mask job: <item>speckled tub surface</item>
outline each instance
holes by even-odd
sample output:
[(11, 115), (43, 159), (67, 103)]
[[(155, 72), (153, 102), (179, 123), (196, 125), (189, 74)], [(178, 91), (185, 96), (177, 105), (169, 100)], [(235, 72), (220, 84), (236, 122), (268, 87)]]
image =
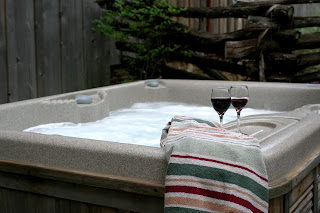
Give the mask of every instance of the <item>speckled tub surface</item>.
[[(10, 162), (25, 163), (29, 165), (43, 166), (76, 173), (94, 174), (98, 176), (120, 177), (124, 180), (128, 179), (163, 187), (166, 167), (163, 150), (152, 147), (69, 137), (22, 132), (26, 128), (42, 124), (67, 121), (76, 123), (94, 121), (108, 116), (110, 111), (131, 106), (133, 103), (162, 101), (206, 105), (211, 105), (210, 98), (211, 88), (221, 86), (229, 87), (234, 84), (247, 84), (250, 92), (250, 100), (247, 107), (253, 108), (288, 112), (277, 114), (260, 115), (250, 116), (242, 119), (241, 126), (244, 131), (249, 133), (264, 130), (255, 136), (260, 140), (270, 182), (270, 197), (276, 197), (289, 191), (316, 166), (320, 163), (320, 113), (320, 85), (279, 83), (241, 82), (181, 80), (148, 80), (75, 92), (13, 103), (0, 105), (0, 160)], [(75, 99), (76, 95), (90, 96), (87, 102), (77, 103)], [(226, 129), (235, 129), (237, 124), (233, 123), (224, 124)]]

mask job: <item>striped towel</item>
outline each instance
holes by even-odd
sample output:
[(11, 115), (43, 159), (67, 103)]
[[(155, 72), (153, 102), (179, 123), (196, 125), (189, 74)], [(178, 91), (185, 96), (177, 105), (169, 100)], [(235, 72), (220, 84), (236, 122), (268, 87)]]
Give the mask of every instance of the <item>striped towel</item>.
[(165, 185), (165, 213), (186, 213), (217, 212), (268, 212), (268, 201), (269, 199), (267, 174), (260, 147), (258, 140), (254, 138), (219, 128), (219, 124), (209, 121), (180, 116), (175, 116), (163, 130), (160, 146), (165, 150), (168, 163)]

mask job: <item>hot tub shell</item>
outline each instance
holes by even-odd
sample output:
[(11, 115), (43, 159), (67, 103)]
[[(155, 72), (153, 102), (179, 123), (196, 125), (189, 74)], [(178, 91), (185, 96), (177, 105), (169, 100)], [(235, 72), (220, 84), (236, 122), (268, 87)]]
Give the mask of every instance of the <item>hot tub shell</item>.
[[(129, 107), (136, 102), (179, 102), (211, 106), (210, 97), (211, 88), (245, 83), (249, 87), (250, 101), (246, 107), (287, 112), (278, 114), (249, 116), (241, 120), (242, 130), (248, 133), (264, 130), (255, 136), (260, 140), (269, 178), (270, 196), (270, 211), (309, 210), (318, 211), (320, 147), (320, 85), (303, 84), (217, 81), (172, 80), (148, 80), (52, 96), (0, 105), (0, 193), (0, 207), (16, 209), (17, 195), (26, 197), (30, 200), (41, 200), (41, 208), (49, 208), (47, 204), (49, 199), (54, 209), (61, 205), (85, 206), (89, 209), (97, 208), (115, 212), (119, 209), (138, 212), (163, 212), (163, 199), (166, 164), (163, 151), (159, 148), (112, 142), (24, 132), (22, 130), (37, 125), (56, 122), (69, 122), (80, 123), (98, 120), (108, 116), (110, 111)], [(78, 94), (92, 95), (93, 104), (77, 104), (73, 98)], [(235, 122), (225, 124), (225, 128), (233, 130), (236, 126)], [(151, 81), (158, 81), (158, 86), (149, 86)], [(29, 204), (24, 202), (20, 206), (25, 209)], [(11, 201), (4, 196), (11, 196)], [(68, 204), (60, 204), (68, 200)]]

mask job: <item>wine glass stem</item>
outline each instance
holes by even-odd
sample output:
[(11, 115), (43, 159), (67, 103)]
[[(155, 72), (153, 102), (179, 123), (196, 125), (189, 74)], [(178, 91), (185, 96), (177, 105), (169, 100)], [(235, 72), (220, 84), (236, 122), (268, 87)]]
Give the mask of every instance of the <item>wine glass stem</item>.
[(220, 121), (220, 125), (222, 129), (223, 127), (223, 115), (219, 115)]
[(240, 128), (240, 114), (241, 110), (237, 110), (237, 133), (241, 133)]

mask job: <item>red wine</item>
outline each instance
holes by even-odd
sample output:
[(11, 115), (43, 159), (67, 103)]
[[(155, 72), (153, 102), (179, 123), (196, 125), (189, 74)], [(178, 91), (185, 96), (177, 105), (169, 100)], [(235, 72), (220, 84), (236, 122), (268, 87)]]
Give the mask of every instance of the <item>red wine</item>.
[(218, 98), (211, 98), (212, 105), (214, 109), (218, 112), (218, 114), (222, 115), (226, 112), (229, 107), (231, 103), (231, 98), (223, 97), (218, 97), (220, 98), (216, 97)]
[(248, 100), (248, 98), (244, 98), (246, 97), (242, 98), (232, 98), (231, 100), (232, 104), (235, 108), (237, 110), (242, 110), (243, 107), (247, 104)]

